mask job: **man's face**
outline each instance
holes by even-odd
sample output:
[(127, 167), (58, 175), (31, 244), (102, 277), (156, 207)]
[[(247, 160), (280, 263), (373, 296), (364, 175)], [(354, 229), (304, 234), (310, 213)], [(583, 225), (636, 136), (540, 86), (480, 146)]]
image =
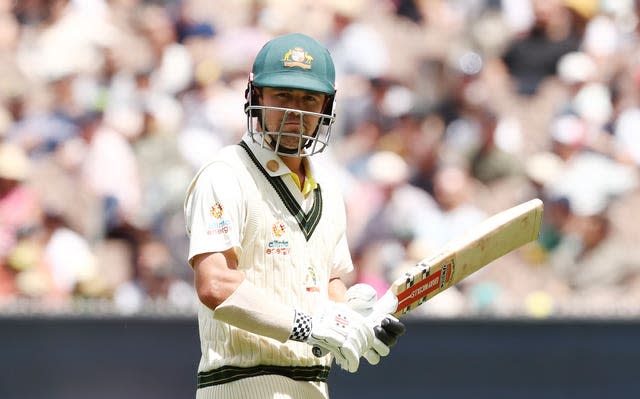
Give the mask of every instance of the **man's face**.
[[(327, 96), (322, 93), (296, 89), (278, 88), (264, 87), (262, 91), (261, 106), (284, 108), (316, 113), (322, 113), (326, 102)], [(304, 114), (301, 118), (301, 114), (294, 112), (288, 112), (276, 110), (266, 110), (264, 123), (268, 132), (276, 132), (295, 133), (309, 135), (313, 134), (319, 122), (320, 116)], [(297, 134), (294, 136), (281, 136), (280, 141), (280, 145), (287, 148), (298, 148), (299, 142), (299, 138)]]

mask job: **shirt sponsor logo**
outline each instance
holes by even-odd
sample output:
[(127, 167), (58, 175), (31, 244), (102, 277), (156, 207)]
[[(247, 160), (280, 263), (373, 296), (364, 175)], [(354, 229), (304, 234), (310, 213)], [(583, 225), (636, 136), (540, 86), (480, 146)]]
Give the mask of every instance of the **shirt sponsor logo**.
[(227, 234), (232, 230), (231, 221), (227, 219), (221, 219), (224, 215), (224, 209), (221, 203), (215, 203), (209, 210), (210, 215), (215, 219), (209, 223), (207, 227), (207, 235), (212, 235)]
[(287, 229), (285, 224), (280, 221), (276, 221), (272, 226), (271, 230), (274, 237), (274, 239), (268, 242), (264, 252), (268, 255), (276, 254), (287, 255), (290, 253), (290, 245), (288, 240), (284, 237)]
[(217, 222), (210, 223), (208, 226), (207, 234), (209, 235), (226, 234), (230, 232), (232, 228), (231, 223), (230, 221), (225, 219), (226, 220), (221, 220)]

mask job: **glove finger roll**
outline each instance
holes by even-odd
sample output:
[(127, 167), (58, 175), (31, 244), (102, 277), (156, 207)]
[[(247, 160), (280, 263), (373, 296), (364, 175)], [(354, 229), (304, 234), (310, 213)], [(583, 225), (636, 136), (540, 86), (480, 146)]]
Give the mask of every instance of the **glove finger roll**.
[(376, 338), (373, 343), (372, 348), (378, 355), (383, 356), (387, 356), (390, 352), (390, 348), (384, 343), (380, 340)]
[(353, 348), (347, 343), (338, 350), (344, 359), (344, 363), (340, 365), (344, 370), (346, 365), (346, 368), (349, 372), (353, 373), (357, 371), (359, 364), (359, 360), (360, 354)]
[(392, 335), (399, 336), (406, 332), (406, 327), (403, 323), (396, 319), (391, 317), (387, 317), (381, 321), (381, 327), (392, 334)]
[(391, 334), (386, 330), (380, 326), (375, 326), (374, 329), (375, 335), (377, 339), (381, 341), (390, 348), (392, 346), (397, 342), (398, 336)]
[(368, 362), (368, 363), (372, 365), (376, 365), (380, 362), (381, 358), (381, 357), (375, 350), (371, 349), (370, 349), (363, 355)]

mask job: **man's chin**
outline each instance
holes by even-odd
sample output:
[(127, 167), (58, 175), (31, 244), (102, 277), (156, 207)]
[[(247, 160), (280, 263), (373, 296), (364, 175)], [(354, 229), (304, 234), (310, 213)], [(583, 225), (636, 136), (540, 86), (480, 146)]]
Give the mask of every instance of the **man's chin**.
[[(285, 144), (281, 142), (278, 148), (278, 151), (289, 154), (297, 154), (299, 151), (298, 144), (297, 142), (294, 146), (290, 146)], [(300, 150), (304, 149), (305, 142), (304, 144), (304, 141), (300, 147)]]
[[(298, 140), (293, 140), (289, 145), (281, 136), (279, 146), (278, 144), (277, 152), (281, 153), (286, 154), (296, 155), (304, 149), (306, 142), (305, 140), (300, 144)], [(270, 146), (275, 150), (277, 139), (270, 135), (269, 134), (269, 140), (267, 141)]]

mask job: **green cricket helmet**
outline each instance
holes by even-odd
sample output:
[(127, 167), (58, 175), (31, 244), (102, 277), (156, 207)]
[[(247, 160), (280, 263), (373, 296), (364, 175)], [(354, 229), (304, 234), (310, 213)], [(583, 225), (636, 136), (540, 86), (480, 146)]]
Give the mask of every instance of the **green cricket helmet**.
[[(279, 155), (304, 157), (323, 151), (328, 144), (331, 128), (335, 120), (335, 68), (328, 50), (313, 38), (299, 33), (293, 33), (276, 37), (265, 44), (259, 52), (255, 59), (245, 95), (247, 100), (245, 107), (248, 131), (253, 141), (272, 150)], [(326, 94), (327, 98), (323, 111), (317, 113), (289, 108), (282, 108), (260, 105), (258, 101), (263, 87), (297, 89)], [(265, 114), (268, 111), (284, 112), (279, 128), (267, 128)], [(300, 132), (283, 132), (284, 122), (292, 113), (300, 118)], [(306, 115), (319, 118), (318, 126), (311, 132), (304, 132), (303, 119)], [(282, 137), (296, 137), (298, 141), (297, 148), (281, 145)]]

